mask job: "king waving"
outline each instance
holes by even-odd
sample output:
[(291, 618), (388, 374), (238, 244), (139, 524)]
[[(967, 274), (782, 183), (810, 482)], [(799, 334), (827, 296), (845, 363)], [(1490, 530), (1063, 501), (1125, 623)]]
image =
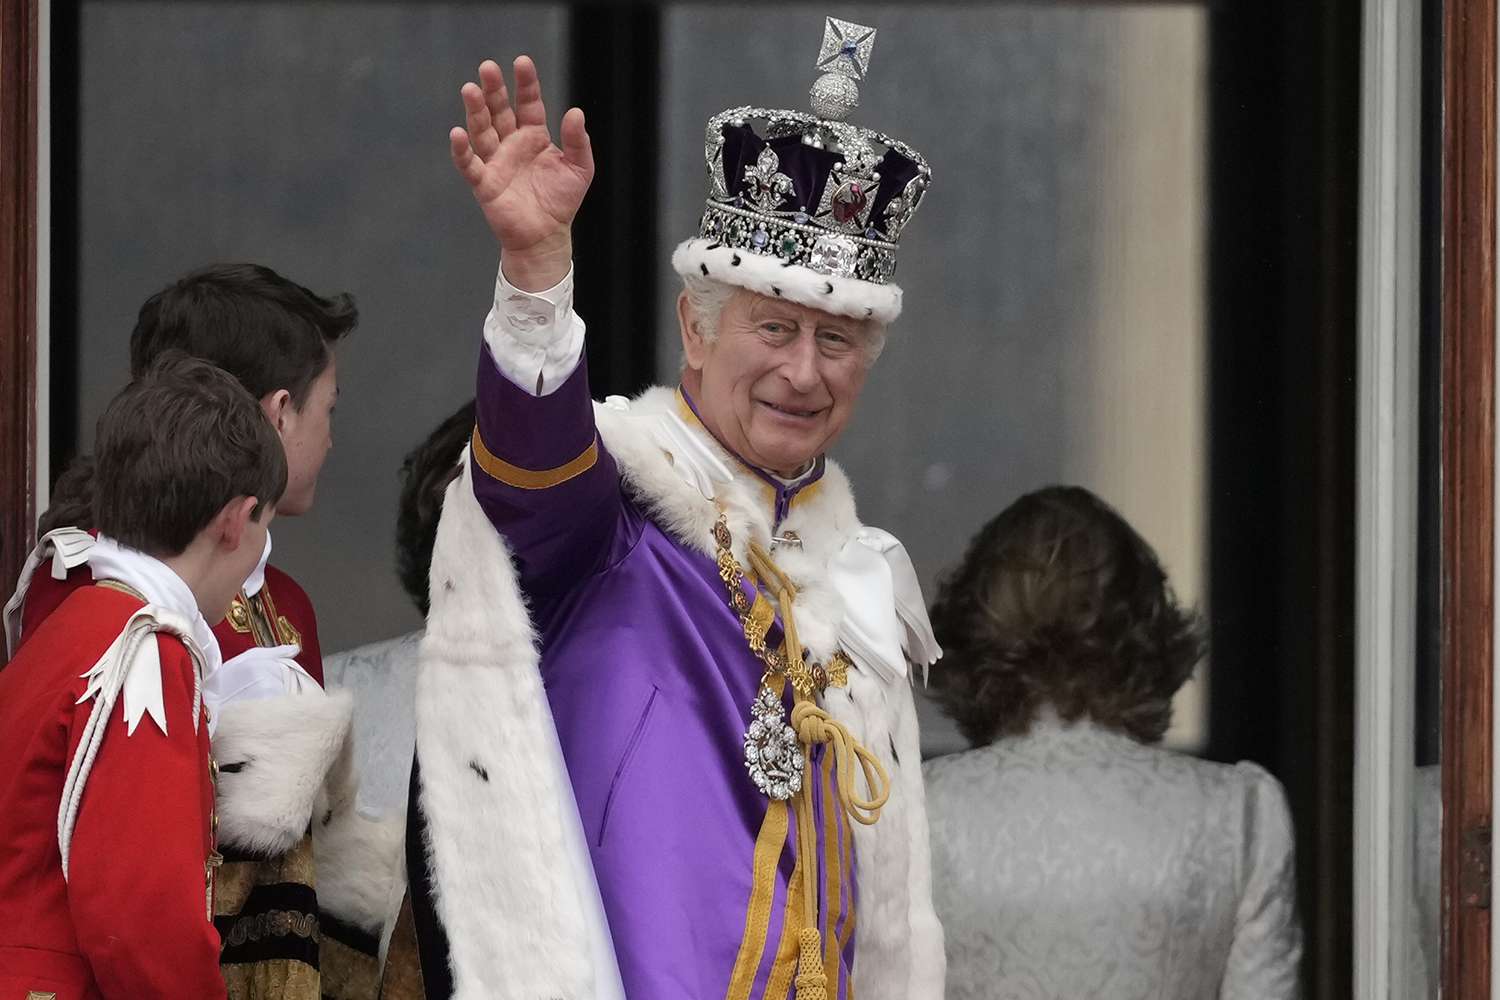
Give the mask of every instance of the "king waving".
[(571, 224), (595, 171), (582, 111), (569, 109), (553, 145), (533, 62), (516, 59), (514, 104), (493, 61), (462, 91), (467, 127), (452, 130), (451, 153), (500, 245), (501, 267), (478, 361), (477, 423), (463, 471), (446, 496), (429, 582), (432, 605), (418, 679), (418, 734), (408, 849), (414, 926), (427, 997), (629, 997), (645, 1000), (877, 998), (939, 1000), (943, 984), (942, 932), (931, 908), (927, 835), (912, 684), (938, 657), (912, 564), (896, 538), (859, 522), (846, 476), (825, 454), (845, 427), (902, 301), (893, 277), (898, 240), (930, 183), (927, 162), (899, 139), (850, 124), (875, 31), (830, 18), (812, 90), (813, 113), (738, 107), (709, 119), (705, 147), (710, 189), (700, 231), (673, 253), (684, 360), (680, 385), (592, 404), (583, 354), (585, 322), (572, 308)]

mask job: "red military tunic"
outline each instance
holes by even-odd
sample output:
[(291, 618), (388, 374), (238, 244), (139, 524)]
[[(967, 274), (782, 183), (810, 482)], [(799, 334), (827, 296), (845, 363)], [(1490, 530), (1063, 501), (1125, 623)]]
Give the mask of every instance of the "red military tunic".
[(194, 665), (181, 639), (158, 632), (166, 734), (148, 716), (128, 735), (120, 701), (114, 706), (84, 791), (71, 842), (69, 879), (64, 879), (58, 842), (58, 816), (64, 782), (95, 702), (78, 703), (87, 683), (83, 678), (144, 604), (139, 598), (107, 586), (78, 587), (31, 635), (25, 647), (0, 672), (0, 999), (55, 995), (56, 1000), (140, 1000), (157, 997), (223, 998), (226, 990), (218, 965), (220, 942), (209, 915), (215, 854), (210, 747), (205, 715), (194, 725)]
[[(237, 597), (228, 616), (213, 627), (224, 661), (257, 646), (297, 645), (301, 648), (295, 659), (319, 684), (323, 685), (323, 670), (315, 613), (307, 594), (290, 576), (273, 566), (266, 565), (263, 586), (256, 595), (247, 598), (243, 592)], [(22, 646), (48, 616), (71, 593), (93, 582), (90, 567), (86, 562), (69, 570), (64, 580), (54, 579), (46, 563), (32, 576), (22, 610), (20, 642)]]

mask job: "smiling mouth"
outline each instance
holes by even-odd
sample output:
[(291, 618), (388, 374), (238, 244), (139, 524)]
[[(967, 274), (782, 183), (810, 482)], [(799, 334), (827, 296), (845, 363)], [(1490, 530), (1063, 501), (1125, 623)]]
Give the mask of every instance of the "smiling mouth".
[(820, 409), (801, 409), (783, 406), (766, 401), (757, 401), (763, 406), (778, 414), (799, 419), (812, 419), (823, 411)]

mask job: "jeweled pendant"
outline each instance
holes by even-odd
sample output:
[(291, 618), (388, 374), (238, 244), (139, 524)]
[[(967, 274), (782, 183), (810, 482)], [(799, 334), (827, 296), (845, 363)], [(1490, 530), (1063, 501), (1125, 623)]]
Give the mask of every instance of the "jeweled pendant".
[(751, 779), (759, 790), (773, 800), (784, 801), (797, 794), (802, 788), (802, 773), (805, 761), (794, 730), (786, 721), (781, 700), (770, 688), (762, 686), (751, 708), (752, 719), (743, 740), (745, 763)]

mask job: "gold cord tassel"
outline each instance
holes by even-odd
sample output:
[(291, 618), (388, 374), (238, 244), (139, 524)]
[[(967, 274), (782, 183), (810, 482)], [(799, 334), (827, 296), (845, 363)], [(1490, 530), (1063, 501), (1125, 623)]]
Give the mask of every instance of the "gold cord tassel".
[[(812, 748), (822, 743), (833, 756), (839, 805), (844, 813), (864, 826), (874, 824), (891, 793), (890, 776), (877, 757), (859, 743), (849, 731), (818, 705), (809, 692), (795, 689), (790, 724), (805, 749), (802, 787), (791, 802), (797, 830), (797, 856), (802, 875), (803, 919), (811, 923), (797, 930), (798, 955), (794, 1000), (828, 1000), (828, 981), (818, 907), (819, 861), (814, 804), (815, 775), (812, 760)], [(784, 637), (783, 654), (788, 675), (805, 667), (793, 609), (798, 589), (758, 544), (752, 543), (748, 552), (754, 574), (777, 592)], [(870, 794), (864, 798), (855, 791), (856, 765)]]
[(799, 952), (798, 973), (795, 979), (795, 1000), (826, 1000), (828, 995), (826, 974), (823, 963), (821, 935), (816, 927), (805, 927), (799, 931)]

